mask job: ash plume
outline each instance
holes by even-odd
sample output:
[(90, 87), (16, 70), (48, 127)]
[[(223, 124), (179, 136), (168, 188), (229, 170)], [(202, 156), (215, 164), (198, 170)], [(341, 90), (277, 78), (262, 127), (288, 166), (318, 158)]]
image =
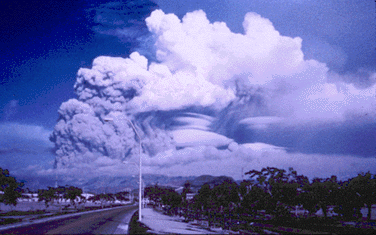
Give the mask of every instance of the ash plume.
[[(172, 174), (183, 174), (190, 175), (207, 173), (220, 174), (227, 173), (239, 176), (240, 166), (260, 166), (264, 163), (271, 162), (276, 152), (284, 159), (303, 159), (302, 155), (289, 155), (284, 148), (252, 143), (245, 145), (236, 142), (236, 131), (240, 125), (248, 124), (259, 128), (280, 122), (295, 123), (319, 120), (345, 119), (354, 114), (368, 113), (370, 117), (375, 117), (375, 85), (360, 89), (337, 78), (331, 83), (335, 74), (329, 73), (326, 65), (314, 60), (305, 60), (301, 49), (302, 41), (299, 37), (293, 38), (280, 35), (269, 20), (255, 13), (246, 14), (243, 24), (245, 34), (235, 34), (222, 22), (210, 23), (202, 10), (187, 13), (182, 20), (172, 14), (166, 14), (160, 10), (154, 10), (145, 22), (155, 41), (154, 49), (156, 61), (151, 61), (136, 51), (126, 58), (100, 56), (93, 61), (92, 68), (80, 68), (74, 87), (77, 97), (62, 104), (59, 110), (59, 120), (50, 139), (55, 144), (57, 169), (82, 169), (86, 172), (121, 174), (123, 161), (133, 161), (138, 159), (138, 139), (128, 121), (135, 122), (143, 143), (145, 171)], [(364, 108), (359, 108), (358, 103), (362, 103)]]

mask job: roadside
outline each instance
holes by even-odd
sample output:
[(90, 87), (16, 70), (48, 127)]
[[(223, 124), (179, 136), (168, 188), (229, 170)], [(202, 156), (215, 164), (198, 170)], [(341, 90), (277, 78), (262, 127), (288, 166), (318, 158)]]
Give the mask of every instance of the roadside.
[(75, 207), (70, 204), (66, 202), (61, 202), (57, 204), (46, 207), (43, 202), (22, 202), (22, 201), (17, 204), (17, 206), (12, 208), (11, 207), (7, 208), (3, 205), (0, 211), (0, 226), (10, 224), (28, 221), (32, 221), (38, 219), (48, 217), (68, 214), (80, 212), (96, 210), (106, 208), (111, 208), (120, 206), (125, 205), (129, 205), (128, 203), (106, 204), (100, 204), (88, 202), (84, 204), (80, 204)]
[(196, 221), (190, 222), (183, 222), (183, 218), (176, 216), (168, 216), (159, 211), (152, 208), (144, 208), (142, 211), (142, 223), (138, 223), (138, 213), (136, 212), (132, 217), (129, 234), (331, 234), (335, 233), (342, 234), (375, 234), (376, 228), (375, 222), (344, 222), (340, 224), (336, 224), (322, 219), (318, 219), (314, 221), (305, 221), (287, 222), (268, 221), (252, 222), (246, 226), (248, 228), (238, 229), (236, 231), (230, 230), (225, 230), (219, 227), (208, 227), (207, 224)]
[(142, 223), (138, 221), (138, 217), (139, 217), (138, 213), (138, 209), (132, 216), (131, 220), (130, 221), (129, 227), (128, 234), (153, 234), (152, 230), (148, 227)]
[(193, 223), (184, 223), (180, 217), (167, 216), (151, 208), (144, 208), (142, 211), (142, 223), (148, 227), (153, 231), (157, 233), (191, 234), (211, 234), (218, 233), (205, 228), (198, 225), (194, 225)]
[(138, 212), (135, 213), (132, 218), (130, 227), (129, 234), (228, 234), (232, 231), (223, 230), (220, 228), (208, 228), (193, 222), (183, 222), (183, 219), (181, 217), (164, 215), (161, 211), (157, 211), (152, 208), (142, 208), (142, 223), (138, 222)]
[[(73, 210), (63, 212), (51, 213), (52, 212), (43, 213), (43, 211), (25, 212), (18, 212), (23, 215), (18, 215), (2, 216), (6, 218), (3, 218), (0, 217), (2, 221), (8, 220), (9, 223), (7, 224), (0, 225), (0, 231), (27, 225), (41, 223), (58, 219), (60, 219), (80, 215), (96, 212), (110, 210), (123, 207), (127, 207), (131, 205), (115, 205), (111, 206), (107, 206), (106, 208), (96, 207), (87, 207), (79, 209), (73, 211)], [(17, 212), (13, 212), (15, 215)]]
[(295, 233), (314, 234), (314, 232), (306, 230), (299, 230), (291, 228), (281, 227), (282, 226), (276, 227), (269, 225), (265, 225), (259, 224), (252, 226), (246, 230), (241, 230), (235, 231), (222, 229), (221, 227), (208, 227), (205, 223), (201, 224), (196, 221), (190, 222), (183, 222), (183, 218), (176, 216), (170, 216), (164, 215), (162, 211), (158, 211), (154, 209), (150, 208), (144, 208), (142, 211), (143, 214), (142, 219), (142, 223), (137, 222), (137, 218), (135, 218), (137, 223), (141, 224), (137, 233), (129, 233), (132, 234), (163, 234), (270, 234), (291, 233)]

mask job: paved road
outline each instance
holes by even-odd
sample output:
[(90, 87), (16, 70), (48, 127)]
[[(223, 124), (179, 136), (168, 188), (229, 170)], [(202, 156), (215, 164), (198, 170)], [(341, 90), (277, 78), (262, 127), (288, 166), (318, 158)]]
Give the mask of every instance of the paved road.
[(52, 221), (29, 225), (7, 230), (0, 231), (1, 234), (123, 234), (128, 232), (128, 224), (133, 213), (137, 210), (137, 206), (130, 206), (128, 207), (117, 208), (109, 210), (78, 215), (67, 218), (59, 219)]

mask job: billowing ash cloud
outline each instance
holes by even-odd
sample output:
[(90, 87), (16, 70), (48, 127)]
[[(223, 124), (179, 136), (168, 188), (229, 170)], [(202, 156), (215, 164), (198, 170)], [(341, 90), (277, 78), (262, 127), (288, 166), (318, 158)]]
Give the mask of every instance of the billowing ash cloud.
[[(255, 129), (260, 129), (283, 122), (296, 123), (317, 120), (345, 120), (352, 116), (367, 114), (369, 118), (375, 118), (375, 84), (360, 89), (339, 79), (340, 75), (329, 73), (325, 64), (312, 60), (305, 60), (301, 48), (302, 39), (281, 36), (270, 21), (255, 13), (246, 14), (243, 24), (245, 34), (235, 34), (222, 22), (210, 23), (202, 10), (189, 13), (181, 20), (173, 14), (166, 14), (160, 10), (155, 10), (146, 20), (146, 24), (155, 41), (155, 55), (158, 62), (150, 62), (136, 51), (127, 58), (99, 57), (94, 60), (91, 69), (83, 68), (78, 71), (77, 80), (74, 88), (78, 97), (62, 104), (59, 111), (59, 120), (50, 139), (55, 143), (56, 155), (56, 167), (62, 171), (77, 171), (118, 174), (122, 171), (122, 161), (137, 161), (139, 148), (137, 137), (129, 121), (134, 122), (143, 142), (145, 168), (147, 172), (190, 175), (207, 173), (240, 175), (241, 167), (252, 167), (252, 160), (267, 163), (263, 157), (278, 154), (282, 159), (303, 158), (302, 154), (289, 155), (284, 149), (262, 143), (243, 145), (236, 143), (242, 137), (236, 136), (236, 130), (243, 124)], [(370, 72), (370, 77), (374, 77), (375, 73)], [(291, 161), (298, 165), (300, 161)]]

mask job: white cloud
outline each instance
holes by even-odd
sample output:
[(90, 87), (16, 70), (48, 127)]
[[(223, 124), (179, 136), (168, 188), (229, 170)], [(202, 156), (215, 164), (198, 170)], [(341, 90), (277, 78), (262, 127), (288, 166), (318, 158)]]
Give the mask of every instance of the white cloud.
[(194, 114), (192, 116), (178, 117), (173, 119), (176, 121), (182, 123), (184, 129), (197, 129), (205, 131), (205, 130), (209, 130), (209, 126), (211, 125), (214, 118), (204, 115), (200, 115)]
[(317, 84), (305, 89), (300, 90), (292, 95), (288, 95), (275, 100), (275, 105), (278, 110), (290, 111), (289, 115), (291, 119), (288, 121), (296, 122), (317, 120), (330, 121), (343, 121), (349, 118), (356, 117), (358, 122), (364, 122), (376, 117), (375, 103), (376, 89), (376, 85), (363, 89), (359, 89), (354, 86), (355, 85), (338, 82), (334, 83), (329, 83)]
[(146, 20), (149, 30), (157, 36), (157, 57), (162, 63), (167, 65), (171, 71), (189, 71), (197, 76), (201, 75), (205, 79), (215, 84), (223, 86), (228, 85), (235, 75), (246, 75), (251, 84), (265, 85), (274, 79), (274, 75), (292, 75), (304, 69), (303, 54), (301, 50), (301, 39), (281, 36), (274, 28), (271, 22), (255, 13), (248, 13), (245, 17), (243, 24), (246, 35), (232, 33), (224, 22), (216, 22), (212, 24), (208, 21), (203, 11), (196, 11), (188, 14), (180, 21), (176, 16), (169, 14), (165, 14), (160, 10), (156, 10)]
[(307, 175), (311, 180), (315, 177), (329, 177), (336, 174), (340, 179), (344, 179), (356, 176), (358, 173), (376, 170), (376, 158), (360, 158), (352, 156), (328, 155), (293, 153), (286, 152), (283, 148), (263, 143), (253, 143), (249, 144), (238, 145), (234, 151), (227, 150), (219, 150), (210, 146), (198, 146), (191, 148), (187, 148), (180, 150), (172, 150), (163, 152), (152, 158), (145, 157), (143, 161), (145, 172), (163, 174), (167, 174), (171, 176), (184, 176), (208, 174), (217, 175), (229, 175), (241, 180), (241, 174), (254, 169), (260, 170), (264, 167), (274, 167), (286, 169), (293, 167), (300, 174)]
[(272, 116), (260, 116), (258, 117), (253, 117), (242, 119), (243, 120), (239, 121), (239, 124), (244, 124), (248, 125), (252, 128), (259, 129), (264, 129), (268, 127), (272, 124), (276, 124), (284, 121), (283, 120), (283, 119), (278, 117)]
[(214, 146), (216, 147), (225, 146), (231, 143), (233, 140), (230, 139), (222, 135), (213, 132), (194, 129), (185, 129), (181, 130), (176, 130), (172, 131), (172, 134), (175, 141), (177, 147), (198, 146)]
[(245, 147), (245, 148), (253, 150), (253, 151), (262, 153), (263, 152), (271, 152), (269, 151), (278, 152), (283, 152), (286, 150), (282, 147), (278, 147), (273, 145), (257, 142), (259, 143), (252, 143), (242, 144), (241, 146)]
[[(196, 11), (189, 13), (181, 20), (173, 14), (166, 14), (160, 10), (156, 10), (145, 20), (150, 31), (156, 38), (156, 54), (159, 62), (148, 65), (147, 59), (136, 52), (126, 59), (121, 58), (99, 57), (94, 60), (92, 69), (80, 69), (75, 87), (80, 100), (92, 105), (97, 113), (104, 113), (110, 109), (121, 111), (125, 109), (139, 111), (179, 109), (183, 107), (194, 106), (214, 107), (220, 110), (235, 99), (235, 82), (240, 79), (246, 85), (250, 87), (259, 87), (265, 90), (270, 97), (268, 101), (272, 113), (281, 116), (295, 116), (312, 118), (312, 114), (317, 114), (314, 118), (320, 119), (321, 113), (336, 118), (345, 112), (348, 104), (345, 100), (338, 100), (340, 95), (329, 97), (327, 93), (319, 91), (332, 87), (334, 83), (329, 83), (334, 73), (329, 74), (326, 65), (314, 60), (305, 60), (301, 47), (302, 41), (299, 37), (293, 38), (280, 35), (271, 22), (255, 13), (247, 13), (243, 23), (245, 34), (233, 34), (224, 22), (218, 22), (210, 23), (203, 11)], [(353, 93), (352, 97), (362, 96), (365, 90), (359, 89), (358, 94)], [(336, 86), (347, 86), (337, 81)], [(312, 101), (312, 96), (323, 97)], [(348, 95), (339, 91), (344, 96)]]

